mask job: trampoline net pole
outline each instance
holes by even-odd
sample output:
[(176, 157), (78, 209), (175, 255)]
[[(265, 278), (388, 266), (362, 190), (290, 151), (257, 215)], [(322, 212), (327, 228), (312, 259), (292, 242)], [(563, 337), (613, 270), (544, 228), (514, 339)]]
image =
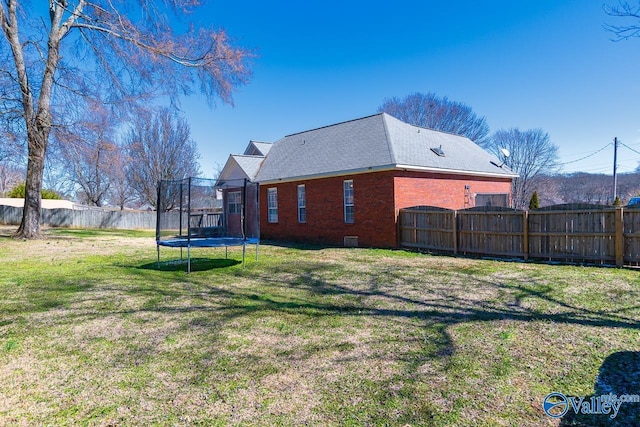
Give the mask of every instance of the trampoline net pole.
[(179, 185), (179, 201), (178, 205), (179, 211), (179, 231), (178, 236), (181, 237), (183, 236), (182, 228), (183, 220), (183, 185), (182, 181)]
[(187, 200), (187, 238), (188, 244), (190, 244), (191, 234), (191, 181), (191, 177), (188, 178)]
[[(156, 241), (158, 242), (161, 238), (160, 232), (161, 228), (161, 210), (162, 208), (160, 204), (162, 202), (161, 195), (162, 181), (158, 181), (157, 188), (156, 211)], [(158, 254), (159, 252), (159, 245), (158, 247)], [(159, 259), (159, 254), (158, 257)]]
[(242, 201), (241, 216), (241, 223), (242, 237), (246, 242), (246, 217), (245, 219), (246, 212), (247, 188), (247, 181), (246, 177), (243, 181)]

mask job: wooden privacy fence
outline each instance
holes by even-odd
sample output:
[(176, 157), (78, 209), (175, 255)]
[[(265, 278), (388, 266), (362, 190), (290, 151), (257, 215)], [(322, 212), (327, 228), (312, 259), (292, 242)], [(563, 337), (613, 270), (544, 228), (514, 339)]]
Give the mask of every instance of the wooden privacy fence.
[(426, 206), (400, 209), (398, 220), (400, 246), (453, 253), (552, 260), (565, 262), (624, 265), (640, 265), (640, 208), (617, 208), (598, 205), (570, 204), (553, 206), (531, 211), (525, 211), (496, 207), (479, 207), (458, 211)]
[[(156, 225), (156, 211), (149, 211), (111, 210), (98, 208), (84, 209), (71, 209), (57, 208), (55, 209), (42, 209), (42, 213), (41, 224), (55, 227), (94, 228), (127, 229), (155, 229)], [(22, 217), (22, 207), (16, 207), (0, 205), (0, 224), (15, 225), (19, 225)]]

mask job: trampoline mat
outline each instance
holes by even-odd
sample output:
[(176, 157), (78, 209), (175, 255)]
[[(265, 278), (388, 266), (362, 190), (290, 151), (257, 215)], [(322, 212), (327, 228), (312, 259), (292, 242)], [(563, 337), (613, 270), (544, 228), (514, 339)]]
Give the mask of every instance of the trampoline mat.
[(248, 239), (229, 237), (219, 237), (217, 238), (191, 238), (190, 240), (185, 238), (179, 238), (157, 241), (157, 245), (177, 248), (180, 247), (200, 247), (202, 248), (209, 247), (242, 246), (244, 244), (259, 244), (259, 238), (246, 238)]

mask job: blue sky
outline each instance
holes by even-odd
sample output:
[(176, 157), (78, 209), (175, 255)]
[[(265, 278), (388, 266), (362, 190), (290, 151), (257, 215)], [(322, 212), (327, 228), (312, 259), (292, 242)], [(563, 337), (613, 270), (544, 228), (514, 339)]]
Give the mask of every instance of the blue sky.
[[(236, 44), (256, 50), (252, 82), (235, 92), (235, 108), (221, 104), (210, 110), (204, 100), (195, 96), (184, 99), (182, 106), (200, 150), (203, 175), (212, 176), (216, 164), (224, 164), (230, 153), (241, 153), (250, 140), (273, 142), (286, 135), (375, 113), (385, 98), (429, 91), (470, 105), (477, 114), (485, 116), (492, 131), (511, 127), (544, 129), (559, 147), (560, 162), (569, 162), (591, 154), (612, 141), (614, 137), (640, 152), (640, 78), (640, 39), (612, 42), (613, 35), (603, 30), (603, 24), (618, 22), (603, 12), (603, 1), (612, 4), (617, 0), (576, 0), (416, 1), (378, 2), (374, 1), (270, 2), (213, 0), (197, 18), (203, 25), (225, 28)], [(612, 173), (613, 147), (609, 147), (589, 159), (564, 165), (564, 172)], [(622, 146), (619, 152), (619, 172), (633, 171), (640, 160), (640, 155)]]

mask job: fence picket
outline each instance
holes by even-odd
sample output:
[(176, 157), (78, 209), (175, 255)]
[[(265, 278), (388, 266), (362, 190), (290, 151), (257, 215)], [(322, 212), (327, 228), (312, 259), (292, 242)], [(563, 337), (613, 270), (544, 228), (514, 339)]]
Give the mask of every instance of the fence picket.
[[(155, 229), (156, 223), (156, 211), (142, 211), (95, 209), (60, 209), (42, 209), (42, 224), (53, 227), (97, 228), (128, 229)], [(0, 205), (0, 224), (11, 225), (19, 225), (22, 217), (22, 207), (16, 207)]]
[[(640, 265), (640, 209), (622, 208), (580, 204), (576, 205), (558, 205), (528, 212), (502, 208), (474, 208), (457, 211), (426, 207), (403, 209), (399, 210), (400, 240), (401, 246), (448, 252), (456, 251), (462, 253), (490, 256), (501, 256), (583, 263), (627, 265)], [(426, 224), (419, 228), (420, 232), (411, 236), (412, 224)]]

